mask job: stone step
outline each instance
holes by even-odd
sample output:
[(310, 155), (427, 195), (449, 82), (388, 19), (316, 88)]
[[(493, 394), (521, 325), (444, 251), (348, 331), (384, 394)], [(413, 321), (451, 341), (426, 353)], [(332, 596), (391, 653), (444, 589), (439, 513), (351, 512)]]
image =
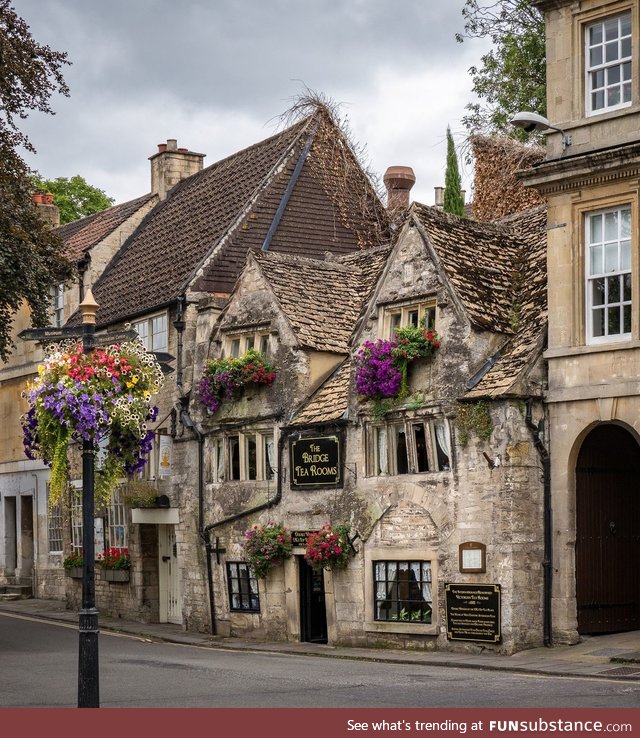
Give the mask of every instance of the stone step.
[(12, 599), (28, 599), (33, 598), (32, 585), (28, 584), (4, 584), (0, 586), (0, 597), (5, 600)]

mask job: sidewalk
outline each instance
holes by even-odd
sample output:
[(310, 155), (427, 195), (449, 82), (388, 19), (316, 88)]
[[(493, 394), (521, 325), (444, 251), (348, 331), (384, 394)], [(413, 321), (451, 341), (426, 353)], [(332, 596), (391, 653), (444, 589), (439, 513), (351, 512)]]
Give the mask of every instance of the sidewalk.
[[(479, 654), (383, 649), (350, 648), (307, 643), (256, 642), (235, 638), (222, 638), (205, 634), (186, 632), (179, 625), (165, 624), (147, 624), (99, 615), (100, 630), (130, 634), (144, 639), (229, 650), (270, 652), (287, 654), (400, 663), (426, 666), (431, 665), (529, 673), (560, 676), (577, 676), (591, 678), (609, 678), (640, 683), (640, 631), (606, 635), (585, 637), (579, 645), (548, 648), (537, 648), (520, 652), (512, 656), (503, 656), (490, 653)], [(78, 623), (78, 613), (65, 610), (65, 603), (53, 600), (24, 599), (12, 601), (0, 601), (0, 612), (74, 624)]]

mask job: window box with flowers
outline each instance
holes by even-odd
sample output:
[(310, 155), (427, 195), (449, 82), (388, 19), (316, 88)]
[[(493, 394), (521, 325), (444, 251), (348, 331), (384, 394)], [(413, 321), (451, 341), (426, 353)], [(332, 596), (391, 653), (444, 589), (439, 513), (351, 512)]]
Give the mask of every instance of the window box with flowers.
[(291, 535), (287, 528), (275, 522), (270, 522), (266, 525), (254, 525), (245, 532), (244, 548), (247, 561), (253, 570), (257, 578), (265, 578), (271, 569), (279, 564), (291, 555), (292, 547)]
[(304, 559), (316, 570), (334, 570), (346, 568), (352, 549), (349, 537), (349, 527), (345, 525), (337, 525), (332, 527), (329, 523), (325, 523), (320, 530), (310, 533), (307, 538), (307, 545)]
[(424, 325), (416, 326), (412, 325), (396, 329), (393, 341), (379, 339), (375, 342), (366, 341), (355, 356), (356, 373), (355, 378), (356, 390), (363, 401), (372, 400), (378, 404), (389, 398), (405, 398), (408, 393), (408, 368), (417, 359), (431, 357), (440, 346), (440, 339), (436, 331), (427, 329)]
[(131, 476), (144, 467), (153, 440), (153, 432), (148, 429), (147, 423), (156, 419), (158, 410), (152, 403), (152, 396), (159, 391), (163, 378), (161, 368), (154, 356), (147, 352), (140, 340), (96, 349), (85, 355), (81, 341), (64, 341), (57, 345), (52, 345), (38, 369), (38, 377), (29, 384), (25, 395), (29, 402), (29, 410), (22, 418), (25, 452), (29, 459), (41, 459), (51, 467), (49, 485), (51, 506), (58, 504), (63, 498), (69, 480), (67, 451), (72, 441), (92, 441), (95, 445), (104, 444), (104, 453), (96, 480), (96, 496), (103, 501), (108, 499), (112, 490), (122, 477)]
[(201, 403), (205, 406), (210, 414), (216, 413), (225, 401), (239, 400), (248, 386), (270, 385), (276, 378), (276, 371), (263, 355), (251, 348), (241, 357), (222, 358), (208, 361), (205, 366), (203, 375), (197, 385), (196, 394)]
[(68, 577), (76, 579), (81, 579), (83, 575), (84, 558), (82, 552), (78, 550), (73, 550), (63, 561), (63, 566)]
[(131, 562), (128, 550), (127, 548), (110, 548), (98, 557), (97, 563), (101, 566), (101, 579), (110, 582), (128, 582), (130, 579), (130, 572)]

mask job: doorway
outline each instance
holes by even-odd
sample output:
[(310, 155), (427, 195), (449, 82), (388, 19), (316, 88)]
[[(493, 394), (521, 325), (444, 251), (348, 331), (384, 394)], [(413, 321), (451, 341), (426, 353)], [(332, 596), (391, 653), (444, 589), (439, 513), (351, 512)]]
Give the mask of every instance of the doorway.
[(29, 495), (24, 495), (20, 497), (20, 534), (18, 570), (18, 574), (22, 584), (32, 584), (33, 580), (34, 562), (34, 532), (33, 509), (33, 496)]
[(175, 526), (168, 524), (158, 524), (159, 581), (159, 621), (178, 624), (182, 625), (182, 617), (180, 587), (180, 580), (175, 532)]
[(300, 626), (301, 638), (303, 642), (327, 643), (327, 625), (325, 601), (324, 578), (323, 570), (315, 571), (307, 562), (303, 556), (298, 556), (299, 581), (300, 585)]
[(578, 458), (576, 470), (576, 590), (578, 625), (579, 634), (587, 634), (626, 631), (640, 629), (640, 534), (640, 493), (638, 483), (640, 476), (640, 447), (634, 437), (620, 425), (604, 424), (593, 429), (584, 440)]

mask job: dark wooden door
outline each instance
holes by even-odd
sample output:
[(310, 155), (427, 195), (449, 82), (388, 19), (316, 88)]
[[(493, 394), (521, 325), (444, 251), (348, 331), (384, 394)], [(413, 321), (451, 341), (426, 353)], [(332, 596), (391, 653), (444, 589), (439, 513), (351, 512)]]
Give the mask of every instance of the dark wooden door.
[(579, 453), (576, 472), (576, 582), (578, 629), (580, 633), (601, 633), (640, 629), (640, 448), (632, 435), (622, 427), (608, 424), (596, 427), (586, 438)]
[(327, 643), (327, 628), (323, 570), (316, 571), (308, 564), (303, 556), (299, 556), (300, 605), (301, 625), (301, 640), (305, 642)]

